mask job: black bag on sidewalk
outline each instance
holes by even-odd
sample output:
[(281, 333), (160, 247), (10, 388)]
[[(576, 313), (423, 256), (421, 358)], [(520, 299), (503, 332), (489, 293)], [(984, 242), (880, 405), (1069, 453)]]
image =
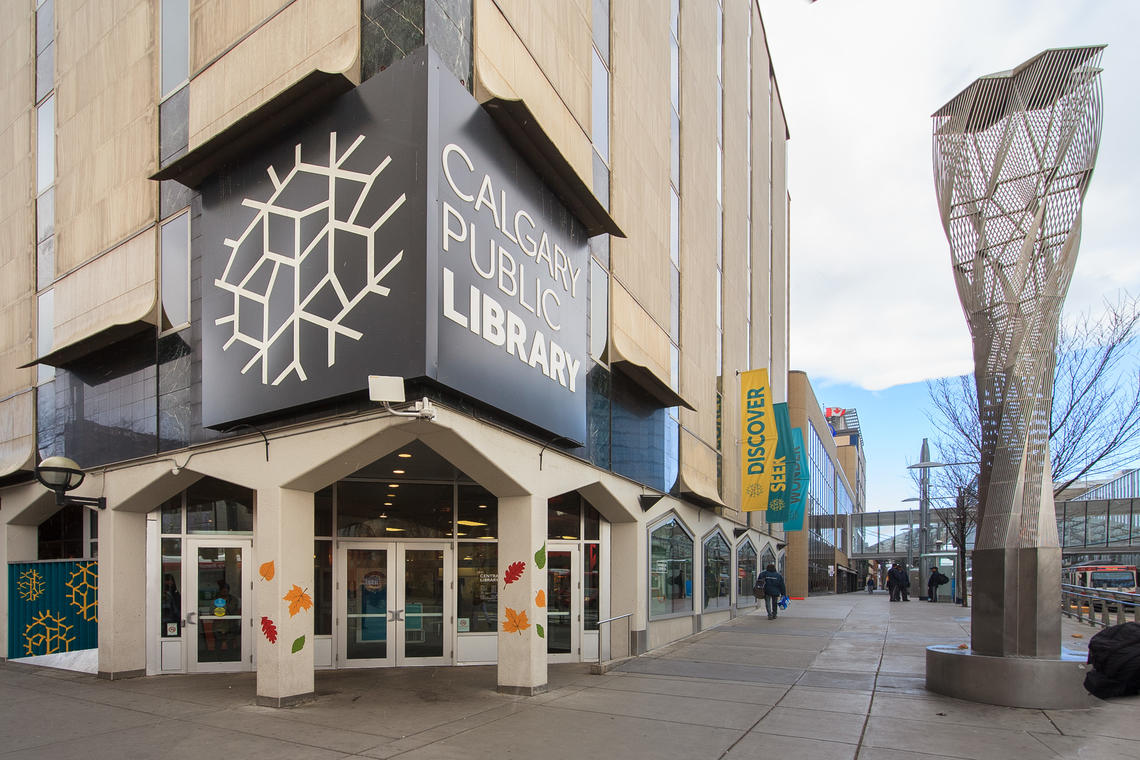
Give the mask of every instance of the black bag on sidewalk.
[(1140, 694), (1140, 623), (1130, 622), (1105, 628), (1090, 639), (1088, 661), (1093, 667), (1084, 680), (1085, 689), (1100, 699)]

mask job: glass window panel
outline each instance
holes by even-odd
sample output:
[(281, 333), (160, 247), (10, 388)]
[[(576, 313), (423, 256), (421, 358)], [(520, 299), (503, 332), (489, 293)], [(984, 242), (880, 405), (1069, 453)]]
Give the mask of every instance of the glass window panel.
[(590, 355), (600, 361), (605, 361), (608, 342), (608, 307), (609, 303), (608, 274), (596, 260), (591, 259), (590, 278), (590, 326)]
[(731, 553), (727, 541), (718, 532), (704, 542), (704, 610), (726, 609), (730, 606), (731, 584)]
[(198, 662), (239, 662), (241, 658), (241, 643), (243, 632), (240, 594), (242, 575), (242, 549), (233, 547), (220, 548), (200, 547), (197, 552), (198, 596), (196, 602), (198, 617)]
[(36, 50), (37, 54), (41, 52), (53, 42), (54, 38), (54, 0), (47, 0), (40, 5), (36, 11)]
[(674, 38), (679, 39), (679, 8), (680, 0), (671, 0), (670, 13), (670, 27), (671, 33)]
[(497, 498), (479, 485), (459, 485), (458, 490), (458, 506), (457, 537), (464, 540), (475, 539), (493, 539), (497, 537)]
[(47, 96), (54, 87), (54, 58), (55, 46), (53, 41), (47, 48), (40, 52), (36, 59), (36, 93), (35, 97), (37, 102)]
[(160, 607), (161, 611), (161, 621), (160, 636), (165, 638), (172, 637), (179, 637), (181, 633), (182, 608), (181, 591), (182, 577), (181, 538), (162, 538), (161, 543), (161, 571), (162, 575)]
[(332, 540), (315, 540), (314, 545), (314, 591), (313, 595), (314, 629), (314, 635), (332, 635), (332, 611), (333, 589), (332, 560)]
[(363, 550), (350, 548), (346, 553), (346, 587), (344, 591), (347, 643), (345, 655), (346, 659), (382, 659), (388, 656), (387, 549)]
[(572, 652), (573, 629), (572, 604), (574, 581), (572, 574), (572, 565), (571, 552), (563, 550), (550, 550), (547, 555), (547, 626), (546, 630), (547, 652), (553, 654)]
[(455, 492), (452, 484), (424, 484), (342, 481), (337, 485), (337, 532), (339, 536), (378, 537), (393, 539), (450, 537), (452, 533), (452, 520)]
[(314, 494), (314, 536), (332, 536), (333, 496), (333, 487), (329, 486), (319, 491)]
[(75, 559), (84, 557), (83, 521), (87, 508), (76, 505), (70, 505), (61, 508), (39, 525), (37, 531), (37, 560), (61, 559)]
[(693, 611), (692, 593), (693, 573), (693, 541), (674, 517), (650, 532), (650, 565), (649, 572), (650, 594), (650, 617)]
[(497, 543), (473, 543), (459, 542), (458, 547), (457, 576), (457, 619), (459, 632), (488, 633), (497, 631), (497, 606), (499, 582), (497, 559)]
[(37, 231), (36, 240), (39, 242), (54, 234), (54, 187), (47, 190), (39, 196), (36, 203), (37, 225)]
[(675, 392), (679, 384), (679, 348), (675, 345), (670, 345), (670, 386)]
[(578, 540), (581, 536), (582, 499), (575, 491), (553, 497), (548, 500), (548, 539)]
[(1085, 515), (1085, 502), (1071, 502), (1066, 505), (1065, 518), (1065, 547), (1079, 547), (1085, 545), (1086, 530)]
[(211, 532), (253, 532), (253, 490), (212, 478), (204, 478), (187, 488), (186, 528), (188, 533)]
[(51, 236), (37, 244), (37, 289), (41, 290), (50, 286), (55, 279), (55, 237)]
[(1107, 541), (1107, 509), (1108, 505), (1106, 501), (1089, 501), (1087, 505), (1087, 515), (1086, 522), (1087, 528), (1086, 545), (1091, 546), (1105, 545)]
[(671, 129), (671, 180), (674, 187), (680, 187), (680, 119), (677, 111), (670, 109)]
[(189, 213), (184, 213), (163, 224), (161, 231), (162, 271), (162, 300), (163, 316), (161, 328), (165, 330), (189, 323), (190, 306), (189, 301)]
[(757, 570), (757, 556), (755, 548), (750, 541), (746, 541), (737, 548), (737, 604), (747, 606), (755, 603), (753, 592)]
[(592, 76), (592, 109), (591, 114), (592, 122), (591, 135), (595, 148), (599, 154), (608, 164), (609, 160), (609, 124), (610, 112), (609, 89), (609, 73), (598, 53), (595, 49), (592, 56), (593, 61)]
[(1113, 545), (1127, 545), (1130, 541), (1131, 504), (1129, 500), (1112, 500), (1109, 506), (1108, 531), (1108, 544)]
[(189, 77), (189, 0), (162, 0), (161, 9), (161, 96), (168, 94)]
[(589, 247), (591, 255), (598, 260), (603, 267), (608, 269), (610, 262), (610, 239), (609, 235), (604, 234), (597, 235), (589, 239)]
[(600, 540), (600, 529), (601, 517), (599, 512), (587, 501), (583, 498), (584, 508), (584, 538), (588, 541), (596, 541)]
[(718, 80), (718, 85), (716, 88), (716, 131), (718, 146), (719, 149), (723, 144), (723, 138), (724, 132), (723, 119), (724, 103), (723, 90)]
[(680, 271), (675, 267), (670, 267), (670, 302), (671, 306), (670, 317), (670, 337), (672, 341), (679, 342), (680, 304)]
[(610, 172), (606, 163), (598, 153), (594, 150), (593, 157), (593, 179), (592, 190), (596, 198), (605, 209), (609, 210), (610, 206)]
[(592, 33), (594, 44), (600, 53), (603, 60), (608, 64), (609, 61), (610, 5), (609, 0), (593, 0), (592, 7)]
[(679, 203), (679, 196), (675, 188), (670, 188), (670, 258), (674, 267), (679, 268), (679, 222), (680, 218)]
[(178, 494), (165, 502), (161, 507), (160, 520), (160, 529), (162, 534), (182, 534), (182, 494)]
[(55, 96), (51, 95), (37, 109), (37, 193), (41, 193), (54, 184), (55, 168)]
[(588, 543), (583, 546), (583, 616), (584, 630), (598, 630), (600, 593), (600, 548), (598, 544)]
[[(37, 355), (42, 356), (50, 351), (53, 341), (54, 299), (54, 290), (49, 290), (40, 294), (37, 300)], [(55, 374), (54, 367), (43, 364), (37, 365), (38, 376), (37, 381), (44, 382), (53, 378)]]
[(1132, 520), (1131, 541), (1135, 543), (1140, 543), (1140, 499), (1131, 499), (1132, 509)]

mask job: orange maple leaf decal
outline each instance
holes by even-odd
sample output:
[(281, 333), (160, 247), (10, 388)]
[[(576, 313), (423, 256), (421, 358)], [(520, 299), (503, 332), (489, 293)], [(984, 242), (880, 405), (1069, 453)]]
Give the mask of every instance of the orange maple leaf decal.
[(274, 561), (270, 560), (260, 565), (259, 569), (259, 573), (264, 580), (271, 581), (275, 574), (275, 566)]
[(544, 590), (540, 589), (537, 593), (535, 598), (535, 602), (537, 607), (542, 608), (546, 606), (546, 599)]
[(289, 592), (283, 597), (284, 601), (290, 602), (289, 609), (290, 618), (294, 616), (302, 609), (307, 610), (312, 609), (313, 603), (311, 598), (305, 591), (295, 584), (294, 584)]
[(502, 624), (504, 632), (522, 634), (523, 631), (530, 627), (527, 617), (526, 611), (517, 611), (511, 608), (507, 607), (505, 609), (506, 619)]

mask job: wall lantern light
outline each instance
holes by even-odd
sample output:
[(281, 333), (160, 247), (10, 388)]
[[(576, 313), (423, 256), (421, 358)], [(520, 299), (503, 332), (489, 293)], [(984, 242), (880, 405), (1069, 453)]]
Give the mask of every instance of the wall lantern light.
[(85, 477), (85, 473), (75, 461), (65, 457), (55, 456), (44, 460), (35, 467), (35, 477), (43, 485), (55, 493), (57, 506), (69, 506), (74, 505), (101, 510), (106, 508), (106, 497), (83, 497), (67, 496), (66, 492), (73, 490), (81, 485)]

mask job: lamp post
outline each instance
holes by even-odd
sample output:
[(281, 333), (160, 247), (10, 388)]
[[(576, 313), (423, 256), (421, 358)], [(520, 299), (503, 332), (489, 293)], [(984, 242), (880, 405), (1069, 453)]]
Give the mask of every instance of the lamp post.
[(35, 477), (43, 485), (55, 493), (57, 506), (81, 506), (92, 509), (102, 510), (106, 508), (106, 497), (85, 497), (67, 496), (66, 492), (73, 490), (81, 485), (85, 477), (85, 473), (75, 461), (61, 456), (55, 456), (43, 460), (35, 469)]

